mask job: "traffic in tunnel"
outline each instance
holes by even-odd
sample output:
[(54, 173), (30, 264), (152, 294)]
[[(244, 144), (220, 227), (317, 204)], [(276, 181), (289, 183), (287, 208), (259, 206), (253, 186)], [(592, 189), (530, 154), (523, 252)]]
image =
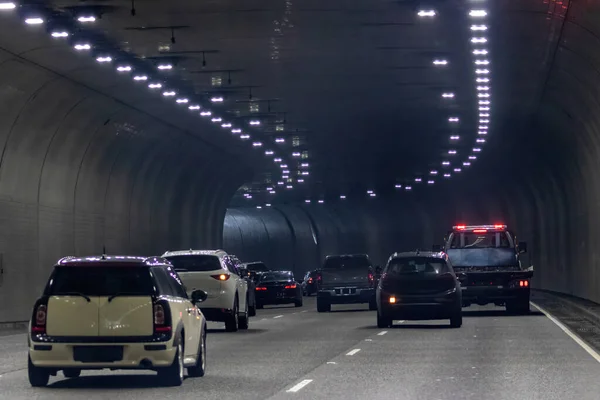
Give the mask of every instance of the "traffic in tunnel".
[(600, 3), (592, 0), (408, 0), (161, 1), (157, 0), (0, 0), (0, 398), (103, 398), (114, 395), (132, 398), (285, 399), (290, 398), (463, 399), (597, 399), (600, 387), (600, 261), (596, 247), (600, 234), (598, 166), (600, 135), (599, 51)]

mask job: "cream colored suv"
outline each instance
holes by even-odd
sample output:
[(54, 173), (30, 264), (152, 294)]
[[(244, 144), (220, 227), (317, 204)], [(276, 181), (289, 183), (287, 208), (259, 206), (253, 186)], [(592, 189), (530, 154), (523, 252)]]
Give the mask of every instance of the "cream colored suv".
[(206, 299), (206, 293), (200, 290), (191, 292), (191, 300), (173, 267), (166, 259), (123, 256), (99, 256), (82, 258), (68, 257), (60, 260), (54, 268), (43, 294), (35, 303), (29, 329), (28, 375), (31, 386), (46, 386), (50, 376), (61, 370), (66, 378), (77, 378), (83, 370), (106, 369), (144, 369), (157, 371), (161, 383), (170, 386), (182, 385), (185, 367), (189, 376), (197, 377), (205, 375), (206, 361), (206, 320), (197, 305)]

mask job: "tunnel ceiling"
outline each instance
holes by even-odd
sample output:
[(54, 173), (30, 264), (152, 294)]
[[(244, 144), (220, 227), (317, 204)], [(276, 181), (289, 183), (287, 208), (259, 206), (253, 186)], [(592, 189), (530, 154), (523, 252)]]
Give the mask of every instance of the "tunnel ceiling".
[[(426, 190), (477, 174), (477, 164), (513, 139), (540, 103), (568, 7), (568, 2), (487, 0), (438, 1), (305, 0), (261, 1), (108, 0), (104, 1), (82, 1), (16, 2), (15, 18), (43, 18), (44, 24), (20, 24), (22, 30), (42, 34), (68, 32), (69, 38), (55, 37), (55, 47), (91, 43), (90, 57), (113, 57), (112, 62), (98, 67), (99, 74), (118, 74), (115, 67), (136, 64), (132, 76), (149, 76), (142, 84), (162, 83), (158, 94), (147, 88), (148, 102), (159, 102), (164, 110), (201, 105), (201, 110), (192, 109), (186, 127), (215, 125), (207, 140), (249, 159), (255, 168), (255, 178), (239, 190), (237, 203), (258, 204), (353, 196), (384, 195), (388, 193)], [(172, 89), (178, 91), (169, 105), (160, 94)], [(81, 17), (94, 17), (95, 21), (77, 21)], [(197, 115), (204, 110), (211, 110), (212, 116)], [(185, 98), (190, 102), (176, 105), (175, 100)], [(252, 194), (253, 198), (244, 200), (242, 195)], [(173, 68), (158, 70), (159, 65)]]

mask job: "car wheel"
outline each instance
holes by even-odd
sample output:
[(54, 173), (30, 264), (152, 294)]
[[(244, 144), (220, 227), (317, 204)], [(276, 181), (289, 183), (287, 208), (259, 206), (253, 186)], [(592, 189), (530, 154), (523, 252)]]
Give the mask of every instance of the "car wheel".
[(80, 369), (71, 368), (63, 370), (63, 375), (67, 378), (77, 378), (81, 375), (81, 371)]
[(239, 307), (238, 306), (238, 301), (236, 297), (234, 304), (233, 309), (231, 314), (226, 317), (225, 324), (225, 328), (227, 332), (236, 332), (238, 329), (238, 324), (239, 318), (238, 311)]
[(460, 328), (462, 325), (462, 312), (457, 312), (452, 316), (450, 318), (450, 326), (453, 328)]
[(195, 366), (187, 368), (188, 375), (191, 377), (204, 377), (206, 370), (206, 327), (204, 327), (202, 335), (200, 341), (199, 346), (199, 350)]
[(392, 326), (393, 322), (391, 318), (381, 316), (378, 311), (377, 316), (377, 327), (380, 328), (388, 328)]
[(248, 329), (249, 325), (249, 310), (248, 301), (246, 301), (245, 311), (243, 316), (239, 317), (238, 325), (239, 329), (244, 329), (242, 330)]
[(301, 297), (300, 299), (295, 301), (295, 307), (302, 307), (303, 305), (303, 300)]
[(369, 309), (370, 311), (377, 310), (377, 303), (375, 299), (372, 299), (369, 303)]
[(163, 368), (158, 371), (158, 375), (163, 385), (168, 386), (181, 386), (184, 380), (183, 349), (181, 334), (178, 338), (178, 343), (176, 347), (176, 353), (173, 362), (169, 367)]
[(49, 381), (50, 373), (47, 369), (40, 367), (36, 367), (32, 362), (30, 357), (28, 357), (28, 375), (29, 381), (32, 387), (43, 387), (47, 385)]
[(317, 311), (320, 312), (330, 312), (331, 310), (331, 306), (330, 302), (327, 301), (321, 298), (322, 299), (317, 298)]

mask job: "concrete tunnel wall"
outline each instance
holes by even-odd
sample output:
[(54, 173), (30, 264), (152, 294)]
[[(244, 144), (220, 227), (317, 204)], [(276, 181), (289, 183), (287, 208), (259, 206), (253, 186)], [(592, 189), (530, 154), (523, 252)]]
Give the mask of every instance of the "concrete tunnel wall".
[(110, 254), (157, 255), (168, 249), (195, 247), (205, 248), (220, 247), (222, 238), (222, 223), (228, 201), (247, 176), (226, 154), (204, 147), (203, 143), (148, 114), (133, 108), (6, 51), (0, 50), (0, 256), (2, 271), (0, 275), (0, 322), (28, 320), (34, 300), (39, 296), (55, 262), (63, 256), (100, 254), (104, 246)]

